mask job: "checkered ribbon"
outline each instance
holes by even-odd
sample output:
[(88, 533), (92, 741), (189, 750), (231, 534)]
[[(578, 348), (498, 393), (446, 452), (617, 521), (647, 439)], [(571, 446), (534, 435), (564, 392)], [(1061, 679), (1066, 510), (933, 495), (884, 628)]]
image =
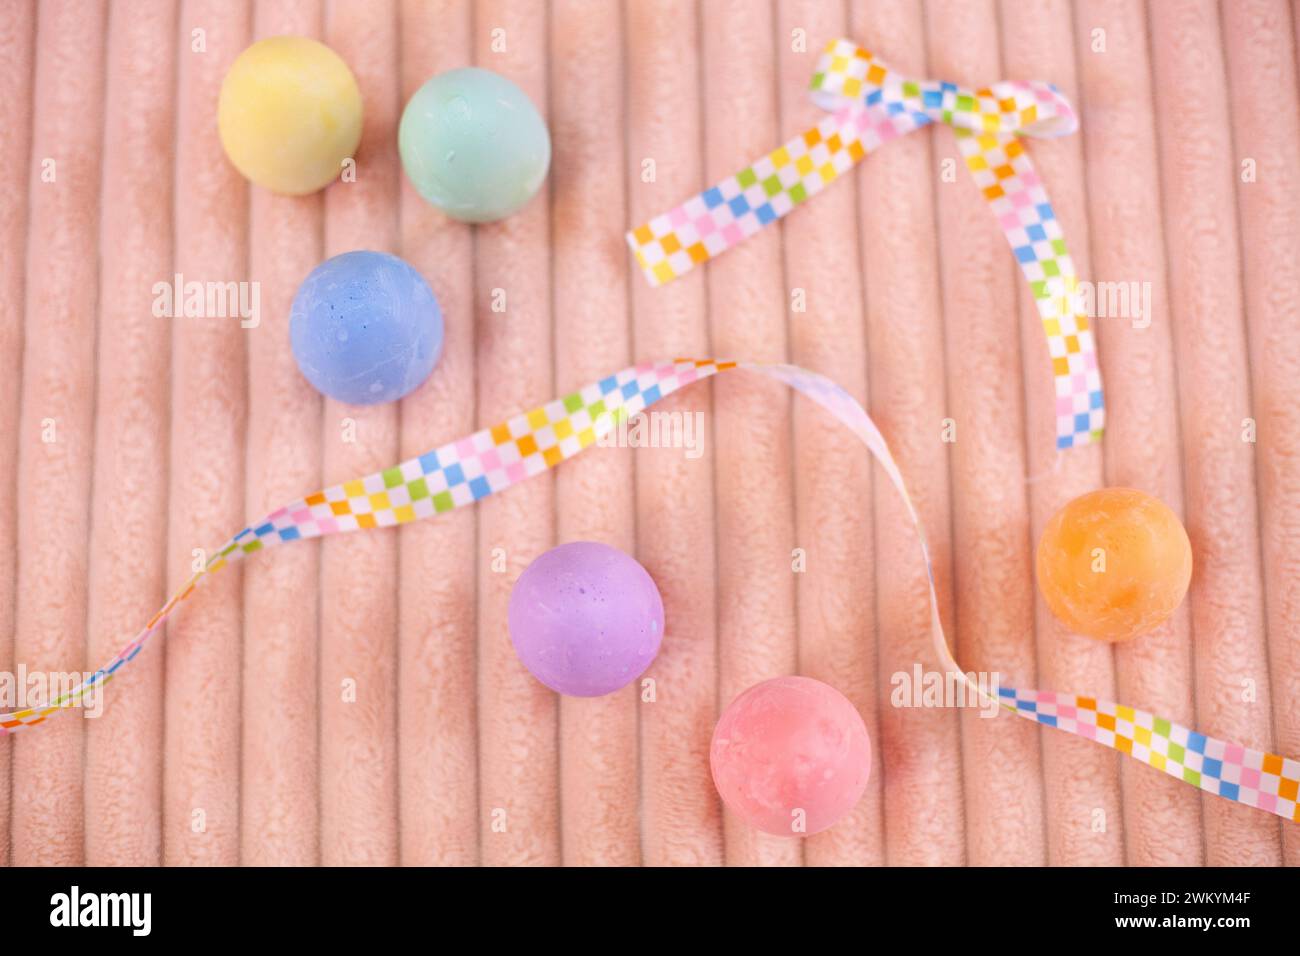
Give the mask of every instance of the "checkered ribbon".
[(1069, 102), (1048, 83), (1003, 81), (985, 89), (967, 90), (949, 82), (908, 80), (847, 39), (833, 40), (819, 60), (811, 85), (813, 99), (829, 116), (735, 175), (627, 233), (627, 240), (647, 280), (654, 286), (666, 283), (737, 244), (817, 194), (881, 144), (938, 121), (952, 127), (965, 163), (1006, 237), (1032, 291), (1047, 340), (1054, 377), (1058, 449), (1100, 440), (1104, 423), (1104, 402), (1092, 331), (1078, 296), (1078, 278), (1052, 205), (1019, 136), (1052, 137), (1072, 133), (1078, 126)]
[(325, 489), (279, 508), (239, 532), (159, 610), (137, 636), (87, 681), (46, 706), (0, 715), (0, 736), (36, 725), (63, 709), (77, 706), (86, 693), (103, 685), (134, 658), (175, 608), (215, 574), (232, 562), (280, 543), (363, 529), (402, 525), (470, 504), (558, 465), (612, 432), (620, 423), (684, 386), (739, 367), (782, 381), (826, 409), (869, 448), (902, 498), (914, 525), (930, 576), (929, 596), (933, 645), (943, 666), (974, 694), (1020, 716), (1099, 742), (1208, 792), (1300, 822), (1297, 787), (1300, 782), (1300, 762), (1207, 736), (1153, 714), (1107, 701), (1043, 691), (1002, 688), (993, 695), (965, 674), (953, 657), (942, 628), (927, 544), (916, 512), (897, 465), (877, 427), (854, 398), (826, 377), (792, 366), (679, 359), (633, 366), (532, 410), (374, 474)]

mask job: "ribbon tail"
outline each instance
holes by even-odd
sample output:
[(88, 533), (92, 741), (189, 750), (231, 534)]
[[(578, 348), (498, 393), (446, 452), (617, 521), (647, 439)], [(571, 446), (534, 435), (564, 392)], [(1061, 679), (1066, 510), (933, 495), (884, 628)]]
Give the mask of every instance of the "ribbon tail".
[(877, 427), (857, 401), (831, 380), (794, 366), (746, 366), (787, 383), (831, 413), (866, 445), (904, 502), (926, 561), (933, 646), (944, 668), (969, 690), (967, 701), (984, 700), (1044, 726), (1062, 730), (1107, 746), (1202, 790), (1300, 823), (1300, 761), (1215, 738), (1152, 713), (1109, 701), (1059, 692), (999, 687), (990, 692), (988, 685), (970, 677), (955, 660), (942, 627), (931, 562), (923, 530), (899, 469)]
[[(733, 247), (790, 212), (842, 176), (882, 142), (901, 134), (893, 122), (885, 122), (874, 112), (848, 102), (826, 116), (818, 124), (791, 139), (742, 170), (627, 233), (625, 237), (646, 280), (653, 286), (664, 285)], [(903, 117), (901, 123), (915, 122), (913, 118)]]
[(1047, 343), (1055, 383), (1056, 441), (1059, 450), (1102, 439), (1104, 426), (1104, 400), (1094, 337), (1086, 313), (1080, 308), (1079, 279), (1054, 207), (1021, 139), (1013, 135), (991, 132), (978, 133), (954, 126), (956, 142), (971, 176), (1007, 239), (1036, 304)]

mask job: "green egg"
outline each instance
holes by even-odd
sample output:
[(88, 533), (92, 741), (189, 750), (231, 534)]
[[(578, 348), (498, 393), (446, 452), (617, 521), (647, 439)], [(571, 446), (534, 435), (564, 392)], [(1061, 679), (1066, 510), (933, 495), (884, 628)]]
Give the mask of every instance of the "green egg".
[(551, 151), (550, 138), (545, 122), (525, 93), (510, 80), (489, 70), (471, 67), (452, 70), (430, 78), (412, 97), (404, 109), (399, 128), (399, 147), (403, 168), (421, 196), (448, 215), (462, 221), (480, 223), (502, 219), (524, 206), (537, 193), (548, 171)]

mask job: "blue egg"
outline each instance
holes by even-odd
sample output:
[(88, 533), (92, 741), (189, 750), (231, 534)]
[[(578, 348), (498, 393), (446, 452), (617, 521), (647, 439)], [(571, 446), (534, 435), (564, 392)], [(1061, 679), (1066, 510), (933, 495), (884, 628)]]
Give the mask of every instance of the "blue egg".
[(366, 405), (396, 400), (410, 393), (429, 376), (442, 350), (443, 324), (440, 308), (430, 288), (418, 271), (398, 257), (374, 251), (352, 251), (331, 258), (317, 266), (303, 282), (293, 300), (290, 323), (291, 347), (299, 368), (312, 385), (327, 396), (349, 404)]

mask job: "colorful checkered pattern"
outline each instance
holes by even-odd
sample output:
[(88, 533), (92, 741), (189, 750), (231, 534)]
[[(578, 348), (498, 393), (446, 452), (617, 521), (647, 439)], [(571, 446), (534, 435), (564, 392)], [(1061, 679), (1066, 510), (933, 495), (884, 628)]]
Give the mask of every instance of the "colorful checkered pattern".
[(620, 422), (682, 386), (733, 367), (736, 363), (684, 360), (647, 363), (626, 369), (558, 399), (372, 475), (335, 485), (279, 508), (237, 533), (158, 611), (128, 645), (84, 683), (45, 706), (0, 714), (0, 737), (40, 723), (61, 710), (78, 706), (86, 692), (109, 681), (122, 666), (131, 662), (178, 605), (229, 563), (278, 544), (305, 538), (408, 523), (472, 503), (559, 464), (614, 430)]
[(1078, 278), (1059, 223), (1042, 184), (1019, 139), (991, 133), (974, 133), (958, 128), (955, 138), (969, 170), (1005, 233), (1024, 276), (1031, 288), (1047, 341), (1054, 376), (1058, 449), (1101, 439), (1104, 423), (1104, 401), (1093, 335), (1078, 296)]
[(1104, 423), (1104, 402), (1092, 333), (1077, 296), (1078, 279), (1051, 203), (1019, 136), (1060, 136), (1074, 131), (1078, 124), (1068, 101), (1050, 83), (1006, 81), (972, 91), (947, 82), (909, 80), (848, 40), (833, 40), (821, 57), (812, 81), (812, 99), (830, 114), (813, 128), (789, 141), (745, 169), (628, 233), (626, 238), (647, 280), (654, 286), (666, 283), (744, 240), (815, 195), (883, 143), (937, 121), (953, 127), (966, 164), (1008, 240), (1035, 298), (1047, 339), (1054, 377), (1058, 449), (1101, 439)]
[[(42, 723), (53, 714), (75, 705), (89, 689), (106, 683), (123, 666), (131, 661), (176, 607), (223, 566), (269, 547), (305, 538), (408, 523), (469, 504), (555, 466), (593, 444), (626, 419), (688, 384), (739, 367), (782, 381), (826, 409), (866, 445), (904, 501), (930, 574), (929, 596), (933, 645), (944, 668), (961, 676), (978, 695), (985, 693), (966, 677), (952, 655), (941, 624), (930, 559), (920, 522), (899, 470), (879, 430), (858, 402), (830, 379), (794, 366), (679, 359), (630, 367), (568, 395), (372, 475), (327, 488), (276, 510), (237, 533), (148, 623), (129, 645), (88, 681), (48, 706), (0, 715), (0, 736)], [(1254, 750), (1199, 733), (1146, 712), (1104, 701), (1050, 692), (1002, 688), (995, 699), (1004, 708), (1048, 726), (1074, 733), (1125, 753), (1208, 792), (1300, 822), (1297, 793), (1300, 765), (1296, 760)]]
[(633, 416), (666, 394), (735, 363), (681, 361), (674, 363), (650, 363), (628, 368), (582, 389), (370, 476), (336, 485), (276, 510), (260, 523), (243, 530), (218, 556), (223, 558), (237, 551), (246, 553), (284, 541), (362, 529), (400, 525), (469, 504), (555, 466), (589, 446), (616, 427), (622, 419)]
[(1275, 814), (1294, 822), (1300, 822), (1300, 761), (1237, 745), (1200, 733), (1149, 712), (1106, 701), (1051, 692), (1002, 688), (999, 692), (1004, 707), (1028, 719), (1091, 739), (1127, 754), (1167, 774), (1206, 791)]

